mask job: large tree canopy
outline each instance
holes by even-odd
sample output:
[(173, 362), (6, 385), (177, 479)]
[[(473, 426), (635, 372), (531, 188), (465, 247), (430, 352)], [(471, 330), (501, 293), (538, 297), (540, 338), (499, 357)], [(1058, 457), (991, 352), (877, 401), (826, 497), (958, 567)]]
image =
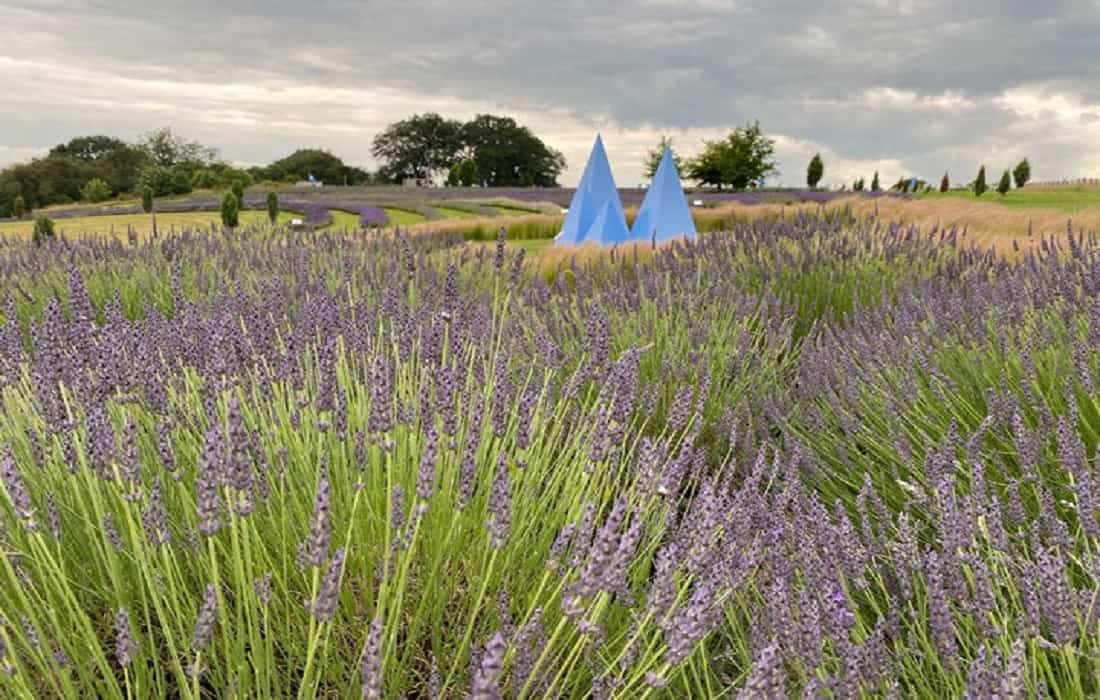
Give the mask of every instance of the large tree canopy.
[(478, 178), (482, 185), (493, 187), (526, 186), (557, 186), (557, 178), (565, 167), (565, 159), (561, 153), (548, 147), (527, 128), (518, 124), (511, 118), (485, 114), (477, 116), (462, 127), (462, 144), (476, 165)]
[(263, 180), (285, 181), (306, 180), (311, 173), (323, 183), (342, 184), (357, 185), (366, 182), (370, 175), (362, 169), (347, 165), (339, 158), (326, 150), (318, 149), (299, 149), (265, 167), (252, 169), (252, 174), (256, 179)]
[(757, 121), (742, 127), (735, 128), (726, 139), (715, 141), (705, 141), (703, 152), (688, 164), (688, 177), (704, 185), (714, 185), (720, 188), (725, 185), (738, 189), (759, 185), (766, 176), (779, 173), (773, 158), (774, 141), (764, 136)]
[(383, 162), (381, 173), (386, 180), (398, 181), (404, 178), (431, 178), (447, 170), (459, 160), (459, 154), (462, 148), (462, 124), (455, 120), (446, 119), (435, 113), (415, 115), (390, 125), (373, 139), (372, 154)]
[(101, 179), (109, 186), (112, 195), (132, 190), (135, 186), (139, 172), (150, 163), (148, 155), (143, 149), (109, 136), (101, 135), (94, 135), (75, 138), (66, 143), (58, 145), (51, 149), (47, 157), (52, 159), (61, 158), (71, 158), (91, 165), (95, 173), (94, 177)]
[[(431, 179), (466, 160), (474, 163), (464, 167), (464, 174), (469, 175), (476, 171), (476, 183), (486, 186), (555, 186), (559, 175), (565, 167), (565, 159), (559, 152), (549, 147), (526, 127), (518, 124), (513, 118), (486, 114), (477, 116), (465, 124), (430, 113), (410, 117), (391, 125), (374, 139), (372, 153), (382, 161), (381, 176), (390, 181), (399, 181), (404, 178)], [(463, 182), (457, 170), (448, 177), (451, 182)]]

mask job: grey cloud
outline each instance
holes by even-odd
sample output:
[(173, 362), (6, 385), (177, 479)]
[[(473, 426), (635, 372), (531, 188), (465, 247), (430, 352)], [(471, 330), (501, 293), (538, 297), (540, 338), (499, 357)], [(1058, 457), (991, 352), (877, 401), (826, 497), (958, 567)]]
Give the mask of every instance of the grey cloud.
[[(369, 134), (349, 135), (326, 127), (342, 123), (373, 129), (416, 110), (503, 110), (541, 120), (540, 134), (552, 144), (567, 143), (573, 172), (596, 127), (605, 129), (614, 161), (616, 133), (632, 153), (637, 139), (664, 131), (685, 135), (680, 141), (694, 148), (698, 137), (759, 117), (766, 130), (835, 154), (851, 163), (892, 161), (926, 177), (950, 169), (970, 169), (976, 159), (1010, 159), (1027, 152), (1041, 176), (1080, 175), (1062, 168), (1089, 168), (1096, 153), (1092, 114), (1100, 110), (1100, 70), (1094, 50), (1100, 15), (1096, 2), (885, 0), (810, 3), (789, 1), (487, 2), (310, 2), (275, 0), (248, 2), (0, 2), (0, 58), (52, 64), (103, 77), (99, 104), (89, 89), (61, 76), (41, 75), (41, 93), (0, 106), (0, 145), (9, 149), (40, 147), (92, 130), (130, 134), (164, 124), (217, 143), (227, 157), (254, 162), (275, 158), (296, 145), (321, 143), (362, 162), (369, 160)], [(1077, 151), (1052, 145), (1042, 126), (1053, 118), (1032, 110), (1025, 115), (999, 98), (1021, 88), (1073, 98), (1083, 106), (1068, 122), (1087, 125)], [(800, 180), (802, 153), (781, 154), (785, 182)], [(186, 86), (247, 86), (238, 100), (223, 93), (196, 94)], [(280, 125), (265, 129), (231, 130), (232, 123)], [(142, 100), (149, 84), (163, 82), (181, 87), (160, 89)], [(129, 80), (112, 107), (112, 89)], [(356, 106), (356, 92), (372, 103)]]

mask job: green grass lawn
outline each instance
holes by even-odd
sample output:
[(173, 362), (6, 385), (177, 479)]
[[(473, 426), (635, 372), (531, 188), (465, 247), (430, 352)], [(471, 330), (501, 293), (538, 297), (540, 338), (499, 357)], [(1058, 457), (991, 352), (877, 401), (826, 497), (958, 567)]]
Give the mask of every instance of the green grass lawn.
[(526, 250), (528, 254), (536, 254), (547, 248), (551, 247), (554, 242), (554, 238), (540, 238), (538, 239), (528, 239), (510, 240), (507, 244)]
[(494, 205), (492, 207), (499, 215), (506, 216), (529, 216), (540, 212), (504, 206)]
[(328, 209), (332, 219), (331, 224), (322, 228), (333, 227), (337, 229), (342, 229), (357, 230), (361, 228), (359, 214), (333, 209)]
[(472, 212), (461, 209), (433, 205), (432, 208), (437, 211), (446, 218), (470, 219), (479, 217), (478, 215)]
[(924, 198), (931, 199), (942, 198), (952, 198), (1000, 203), (1008, 207), (1023, 208), (1048, 208), (1068, 212), (1075, 212), (1088, 207), (1100, 206), (1100, 190), (1074, 188), (1043, 190), (1013, 189), (1003, 196), (991, 189), (980, 198), (976, 198), (971, 190), (952, 190), (946, 193), (933, 192), (920, 195)]
[(389, 207), (383, 208), (388, 217), (390, 225), (407, 226), (411, 226), (425, 221), (425, 217), (421, 214), (412, 211)]
[[(144, 214), (108, 215), (54, 219), (55, 231), (69, 235), (93, 234), (98, 235), (114, 235), (123, 239), (131, 226), (142, 236), (152, 232), (151, 215)], [(220, 216), (217, 211), (179, 213), (171, 212), (157, 213), (157, 231), (165, 232), (173, 228), (207, 228), (214, 225), (220, 225)], [(33, 218), (19, 221), (0, 223), (0, 235), (30, 236), (34, 225)], [(240, 211), (240, 224), (245, 226), (268, 223), (267, 211), (258, 210)], [(292, 218), (302, 218), (301, 214), (284, 210), (279, 215), (279, 223), (288, 224)]]

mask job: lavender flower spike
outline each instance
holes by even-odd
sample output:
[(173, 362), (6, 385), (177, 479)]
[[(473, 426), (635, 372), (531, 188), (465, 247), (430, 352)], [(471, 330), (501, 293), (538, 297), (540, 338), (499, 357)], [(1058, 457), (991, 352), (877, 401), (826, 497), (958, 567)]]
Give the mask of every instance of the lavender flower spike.
[(218, 606), (216, 590), (214, 584), (208, 584), (205, 590), (204, 598), (200, 608), (192, 639), (192, 647), (194, 651), (200, 651), (210, 644), (212, 639), (214, 627), (218, 616)]
[(120, 665), (125, 668), (130, 666), (138, 650), (137, 645), (132, 635), (128, 613), (124, 608), (120, 608), (117, 613), (116, 618), (116, 640), (115, 653)]
[(361, 689), (363, 700), (379, 700), (382, 696), (382, 661), (381, 657), (382, 627), (381, 619), (376, 617), (371, 622), (367, 639), (364, 649), (361, 667)]

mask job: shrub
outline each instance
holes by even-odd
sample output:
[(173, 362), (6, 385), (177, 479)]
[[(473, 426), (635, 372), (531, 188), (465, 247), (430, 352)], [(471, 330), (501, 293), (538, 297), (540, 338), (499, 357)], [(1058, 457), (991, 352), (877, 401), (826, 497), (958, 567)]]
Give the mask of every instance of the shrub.
[(152, 213), (154, 202), (154, 191), (152, 187), (147, 185), (141, 190), (142, 200), (142, 208), (145, 213)]
[(997, 192), (1003, 196), (1008, 192), (1011, 186), (1011, 180), (1009, 171), (1005, 170), (997, 186)]
[(272, 191), (267, 194), (267, 210), (270, 222), (274, 226), (277, 222), (279, 214), (279, 204), (277, 192)]
[(12, 206), (12, 216), (16, 218), (20, 218), (24, 216), (26, 212), (26, 207), (24, 198), (20, 195), (18, 195), (13, 199)]
[(234, 179), (230, 186), (231, 191), (236, 197), (239, 206), (244, 200), (244, 192), (246, 185), (246, 183), (239, 179)]
[(112, 194), (110, 187), (103, 179), (97, 177), (88, 180), (81, 190), (82, 199), (89, 202), (96, 203), (104, 201), (110, 198)]
[(940, 183), (939, 190), (942, 193), (946, 193), (950, 187), (950, 183), (948, 173), (945, 171)]
[(878, 171), (875, 171), (871, 184), (871, 192), (878, 192), (881, 190)]
[(1017, 188), (1023, 188), (1030, 179), (1030, 166), (1027, 158), (1023, 158), (1013, 171), (1013, 175)]
[(228, 192), (223, 199), (220, 210), (221, 220), (224, 227), (231, 228), (236, 228), (239, 224), (239, 217), (240, 201), (234, 192)]
[(191, 184), (193, 189), (210, 189), (218, 187), (220, 183), (216, 173), (209, 169), (201, 169), (194, 172), (191, 178)]
[(32, 232), (32, 240), (36, 245), (40, 245), (47, 239), (53, 238), (55, 234), (55, 229), (53, 220), (48, 216), (44, 214), (39, 214), (35, 219), (34, 226)]
[(982, 165), (974, 182), (973, 187), (973, 191), (977, 197), (981, 197), (987, 190), (986, 178), (984, 165)]
[(816, 188), (823, 176), (824, 170), (823, 162), (819, 153), (813, 156), (808, 166), (807, 173), (807, 184), (811, 189)]

